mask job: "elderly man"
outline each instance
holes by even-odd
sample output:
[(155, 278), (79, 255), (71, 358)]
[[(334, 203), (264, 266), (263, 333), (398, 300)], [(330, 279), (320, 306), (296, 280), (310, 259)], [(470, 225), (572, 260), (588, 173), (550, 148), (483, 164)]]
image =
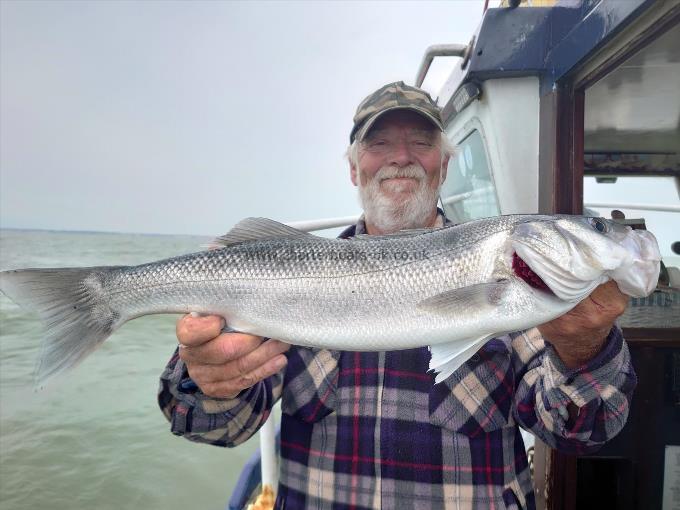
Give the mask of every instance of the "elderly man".
[[(596, 289), (591, 296), (566, 315), (535, 329), (489, 341), (475, 356), (439, 385), (427, 371), (430, 356), (427, 348), (388, 352), (343, 352), (292, 347), (281, 342), (233, 332), (221, 332), (225, 324), (221, 317), (184, 317), (176, 324), (180, 348), (162, 375), (159, 404), (172, 424), (172, 431), (191, 440), (232, 447), (250, 438), (264, 421), (277, 399), (282, 398), (281, 459), (277, 508), (405, 508), (534, 508), (534, 497), (519, 425), (554, 447), (577, 454), (597, 447), (620, 431), (626, 419), (635, 377), (626, 346), (613, 320), (623, 312), (627, 300), (611, 282)], [(443, 132), (439, 109), (424, 91), (398, 82), (382, 87), (359, 104), (350, 138), (349, 156), (351, 181), (358, 188), (364, 216), (340, 236), (387, 234), (406, 228), (440, 227), (447, 221), (436, 205), (451, 151)]]

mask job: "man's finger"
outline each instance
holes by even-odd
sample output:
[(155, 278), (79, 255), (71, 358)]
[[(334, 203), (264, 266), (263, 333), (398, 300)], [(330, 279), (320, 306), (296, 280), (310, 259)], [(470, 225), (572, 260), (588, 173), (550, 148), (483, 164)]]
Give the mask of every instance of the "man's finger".
[(223, 333), (210, 341), (194, 346), (189, 345), (179, 349), (180, 358), (187, 363), (197, 363), (215, 365), (220, 365), (246, 355), (258, 348), (263, 341), (262, 337), (259, 337), (247, 334), (233, 333)]
[(276, 356), (285, 352), (290, 348), (290, 345), (276, 340), (270, 340), (263, 343), (249, 354), (222, 365), (212, 365), (202, 364), (194, 365), (189, 362), (188, 365), (192, 379), (198, 383), (213, 383), (235, 379), (248, 375), (267, 363)]
[(232, 398), (245, 389), (249, 388), (256, 384), (260, 381), (277, 373), (285, 367), (287, 363), (287, 359), (284, 354), (279, 354), (252, 372), (249, 373), (232, 380), (206, 384), (200, 386), (203, 393), (209, 396), (219, 398)]
[(200, 317), (195, 317), (190, 314), (182, 317), (176, 322), (176, 333), (179, 343), (188, 346), (194, 346), (202, 344), (218, 336), (225, 324), (225, 320), (221, 316), (212, 315)]
[(277, 340), (268, 340), (262, 344), (248, 355), (241, 357), (234, 361), (237, 372), (236, 376), (244, 375), (256, 370), (278, 355), (283, 353), (289, 350), (291, 345)]

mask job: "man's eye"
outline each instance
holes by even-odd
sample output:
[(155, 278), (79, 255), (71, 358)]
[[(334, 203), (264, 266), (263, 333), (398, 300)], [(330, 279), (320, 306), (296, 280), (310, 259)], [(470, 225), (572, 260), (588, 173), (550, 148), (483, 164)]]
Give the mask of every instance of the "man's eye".
[(372, 147), (384, 146), (386, 143), (385, 141), (381, 140), (375, 140), (377, 141), (373, 141), (368, 144)]

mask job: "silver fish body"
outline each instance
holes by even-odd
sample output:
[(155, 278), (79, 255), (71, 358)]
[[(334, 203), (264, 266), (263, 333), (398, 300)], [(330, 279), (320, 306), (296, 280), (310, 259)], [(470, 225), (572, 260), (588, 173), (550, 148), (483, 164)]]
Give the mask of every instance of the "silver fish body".
[[(606, 272), (630, 263), (629, 249), (621, 249), (617, 260), (603, 266), (598, 260), (623, 243), (612, 238), (614, 230), (626, 238), (632, 234), (607, 221), (608, 233), (597, 232), (589, 218), (540, 216), (502, 216), (434, 230), (408, 231), (386, 236), (360, 236), (354, 239), (327, 239), (304, 233), (266, 219), (246, 219), (218, 241), (220, 248), (137, 266), (88, 268), (19, 270), (0, 273), (0, 289), (19, 303), (38, 310), (47, 325), (48, 339), (39, 371), (43, 380), (79, 362), (126, 321), (148, 314), (198, 312), (222, 315), (234, 330), (275, 338), (297, 345), (342, 350), (394, 350), (430, 345), (433, 354), (431, 368), (441, 372), (438, 381), (453, 371), (489, 337), (538, 325), (567, 312), (600, 283), (610, 278)], [(525, 262), (542, 277), (549, 288), (558, 287), (561, 295), (531, 286), (513, 270), (513, 255), (522, 249)], [(583, 268), (574, 271), (574, 257)]]

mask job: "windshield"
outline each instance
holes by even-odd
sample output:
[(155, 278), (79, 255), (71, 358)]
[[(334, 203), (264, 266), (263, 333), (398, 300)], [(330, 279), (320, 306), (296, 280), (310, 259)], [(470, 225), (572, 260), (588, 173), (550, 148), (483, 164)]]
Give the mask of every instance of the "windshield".
[(450, 159), (447, 170), (447, 177), (442, 187), (441, 194), (442, 204), (448, 218), (457, 223), (463, 222), (478, 218), (494, 216), (500, 214), (495, 189), (490, 170), (482, 137), (478, 131), (474, 130), (463, 140), (459, 143), (457, 155)]

